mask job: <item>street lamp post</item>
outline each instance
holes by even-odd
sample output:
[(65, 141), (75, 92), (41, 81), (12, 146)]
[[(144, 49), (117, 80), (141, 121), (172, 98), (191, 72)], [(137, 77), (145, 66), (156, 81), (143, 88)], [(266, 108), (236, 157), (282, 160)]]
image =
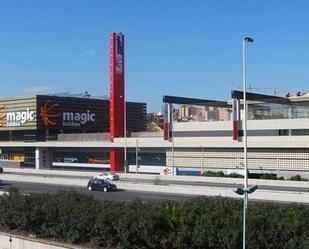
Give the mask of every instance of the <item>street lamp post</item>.
[(248, 186), (248, 169), (247, 150), (247, 112), (246, 93), (246, 88), (247, 90), (246, 81), (246, 43), (252, 43), (253, 41), (253, 39), (249, 37), (245, 37), (243, 40), (243, 96), (244, 116), (244, 120), (243, 118), (244, 124), (243, 132), (244, 146), (244, 175), (245, 177), (244, 188), (247, 188)]
[(171, 125), (170, 127), (171, 131), (172, 143), (172, 174), (173, 176), (177, 174), (175, 174), (175, 169), (174, 154), (175, 150), (174, 152), (174, 120), (173, 109), (173, 105), (171, 104), (169, 104), (169, 112)]
[(247, 226), (248, 210), (248, 194), (252, 193), (257, 189), (256, 185), (249, 188), (248, 187), (248, 170), (247, 147), (247, 114), (246, 91), (246, 44), (248, 43), (252, 43), (253, 39), (249, 37), (245, 37), (243, 40), (243, 108), (244, 111), (243, 116), (243, 134), (244, 156), (244, 187), (242, 188), (238, 188), (234, 190), (236, 194), (242, 195), (244, 196), (243, 215), (243, 249), (247, 249), (249, 248), (248, 239), (248, 230)]
[(136, 175), (138, 172), (138, 168), (139, 162), (138, 164), (139, 159), (138, 152), (139, 152), (138, 145), (138, 139), (136, 139)]

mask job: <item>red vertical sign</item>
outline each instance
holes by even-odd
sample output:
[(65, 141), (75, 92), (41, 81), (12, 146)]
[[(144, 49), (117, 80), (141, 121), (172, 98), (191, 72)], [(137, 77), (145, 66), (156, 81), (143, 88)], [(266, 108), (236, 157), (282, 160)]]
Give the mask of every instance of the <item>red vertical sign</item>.
[(233, 140), (238, 140), (238, 134), (239, 126), (238, 128), (240, 117), (240, 104), (238, 99), (233, 99), (232, 102), (232, 111), (233, 127)]
[(169, 140), (169, 127), (168, 120), (169, 112), (168, 103), (164, 103), (163, 108), (163, 122), (164, 136), (164, 140)]
[[(124, 137), (124, 103), (125, 99), (124, 92), (124, 35), (121, 33), (116, 33), (112, 32), (110, 35), (110, 138), (112, 143), (116, 137)], [(123, 150), (118, 148), (112, 148), (110, 152), (111, 171), (123, 171)]]
[(112, 32), (110, 35), (110, 136), (112, 143), (115, 137), (124, 137), (124, 97), (125, 99), (124, 92), (124, 35), (121, 33), (116, 33)]
[(164, 103), (163, 110), (163, 122), (164, 136), (164, 140), (168, 140), (172, 139), (172, 124), (173, 120), (172, 113), (172, 104), (170, 103)]

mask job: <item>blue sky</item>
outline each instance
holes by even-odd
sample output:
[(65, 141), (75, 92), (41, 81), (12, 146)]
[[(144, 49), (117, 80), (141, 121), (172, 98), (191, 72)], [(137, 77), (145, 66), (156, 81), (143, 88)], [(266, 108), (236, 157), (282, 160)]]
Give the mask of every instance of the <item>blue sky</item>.
[(161, 107), (162, 95), (173, 95), (222, 100), (229, 98), (230, 90), (239, 88), (242, 83), (242, 37), (247, 36), (253, 37), (255, 42), (248, 47), (248, 82), (254, 87), (253, 91), (271, 94), (274, 87), (278, 91), (289, 92), (300, 91), (307, 92), (309, 83), (309, 1), (275, 0), (190, 0), (120, 0), (116, 1), (92, 0), (0, 0), (0, 71), (1, 97), (28, 95), (36, 92), (47, 93), (71, 92), (75, 93), (87, 90), (93, 95), (107, 95), (109, 90), (109, 31), (121, 32), (125, 33), (126, 61), (126, 100), (147, 102), (149, 111), (159, 111)]

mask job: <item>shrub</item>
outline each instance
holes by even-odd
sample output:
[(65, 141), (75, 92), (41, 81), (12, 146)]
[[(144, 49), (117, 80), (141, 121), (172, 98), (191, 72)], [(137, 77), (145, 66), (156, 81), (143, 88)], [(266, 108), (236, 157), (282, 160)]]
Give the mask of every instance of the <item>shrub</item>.
[(267, 174), (263, 174), (258, 178), (261, 179), (276, 180), (278, 179), (276, 174), (271, 174), (265, 173)]
[(231, 173), (226, 175), (223, 171), (213, 172), (215, 171), (203, 171), (202, 176), (215, 177), (226, 177), (239, 178), (243, 178), (244, 176), (240, 174), (236, 173)]
[(240, 174), (236, 173), (231, 173), (227, 175), (227, 177), (236, 178), (244, 178), (244, 176)]
[(223, 177), (226, 175), (221, 171), (216, 172), (212, 171), (205, 171), (201, 174), (204, 176), (215, 177)]
[[(11, 229), (16, 229), (32, 233), (45, 238), (55, 238), (74, 243), (90, 242), (94, 245), (108, 248), (157, 249), (197, 249), (201, 248), (216, 249), (239, 249), (242, 245), (242, 215), (243, 207), (242, 201), (225, 198), (216, 198), (196, 197), (181, 202), (167, 201), (152, 203), (143, 203), (139, 201), (128, 203), (106, 201), (102, 202), (75, 192), (60, 192), (53, 194), (31, 194), (26, 196), (14, 192), (0, 196), (0, 226)], [(265, 248), (270, 249), (294, 248), (301, 249), (308, 249), (309, 241), (309, 207), (301, 205), (256, 204), (249, 206), (249, 244), (251, 249)]]
[(300, 175), (296, 175), (289, 178), (291, 179), (288, 180), (295, 181), (308, 181), (308, 179), (304, 178), (303, 179)]

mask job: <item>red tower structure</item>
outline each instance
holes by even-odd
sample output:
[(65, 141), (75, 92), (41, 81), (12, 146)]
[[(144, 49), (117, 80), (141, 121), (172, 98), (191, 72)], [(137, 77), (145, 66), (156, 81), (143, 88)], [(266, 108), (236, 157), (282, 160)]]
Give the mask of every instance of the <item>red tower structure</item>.
[[(112, 32), (110, 35), (110, 138), (111, 142), (114, 142), (114, 138), (120, 137), (124, 137), (124, 113), (125, 109), (124, 107), (125, 103), (124, 82), (124, 36), (122, 33), (118, 33)], [(110, 155), (111, 171), (123, 171), (124, 167), (124, 152), (123, 148), (111, 148)]]

